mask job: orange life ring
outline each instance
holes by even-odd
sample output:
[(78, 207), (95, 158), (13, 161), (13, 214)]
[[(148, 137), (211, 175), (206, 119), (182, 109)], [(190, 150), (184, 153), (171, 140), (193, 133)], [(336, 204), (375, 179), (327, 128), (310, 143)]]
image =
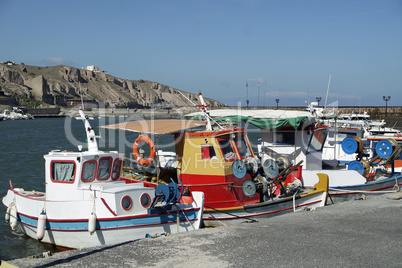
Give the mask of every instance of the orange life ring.
[[(149, 137), (144, 135), (145, 136), (139, 136), (135, 141), (133, 145), (133, 154), (134, 158), (138, 163), (139, 164), (143, 166), (147, 166), (151, 164), (155, 157), (155, 147), (153, 141)], [(150, 148), (150, 154), (148, 158), (146, 159), (141, 158), (138, 151), (139, 147), (139, 144), (142, 142), (146, 142)]]

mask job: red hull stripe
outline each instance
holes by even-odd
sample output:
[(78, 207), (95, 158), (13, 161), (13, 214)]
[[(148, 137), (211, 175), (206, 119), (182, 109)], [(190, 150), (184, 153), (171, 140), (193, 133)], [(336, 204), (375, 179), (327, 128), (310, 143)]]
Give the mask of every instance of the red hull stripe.
[(112, 214), (112, 215), (117, 216), (117, 214), (111, 209), (107, 203), (104, 198), (101, 198), (101, 200), (105, 206)]

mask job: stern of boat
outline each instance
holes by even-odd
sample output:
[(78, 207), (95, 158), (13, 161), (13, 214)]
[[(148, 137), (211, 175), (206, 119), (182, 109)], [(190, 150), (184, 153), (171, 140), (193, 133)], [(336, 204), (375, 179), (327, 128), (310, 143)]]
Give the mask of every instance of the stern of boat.
[(314, 186), (314, 191), (318, 191), (316, 192), (322, 191), (323, 195), (322, 201), (323, 200), (321, 205), (324, 206), (326, 205), (328, 195), (329, 187), (329, 178), (328, 174), (321, 173), (317, 173), (317, 175), (319, 179), (318, 184), (317, 182)]

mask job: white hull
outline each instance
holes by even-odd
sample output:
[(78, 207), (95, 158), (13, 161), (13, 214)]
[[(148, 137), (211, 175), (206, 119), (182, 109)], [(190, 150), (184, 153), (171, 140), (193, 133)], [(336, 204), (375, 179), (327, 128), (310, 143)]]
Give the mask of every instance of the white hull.
[(306, 210), (313, 210), (319, 207), (325, 206), (327, 199), (327, 192), (321, 192), (319, 193), (295, 198), (291, 197), (285, 199), (279, 200), (268, 201), (254, 205), (244, 206), (243, 209), (225, 211), (224, 209), (218, 210), (210, 210), (204, 213), (203, 219), (205, 227), (227, 226), (239, 224), (243, 222), (257, 220), (261, 217), (266, 218), (281, 215), (287, 213), (296, 212)]
[(367, 182), (365, 177), (361, 176), (358, 172), (351, 170), (303, 170), (303, 181), (305, 186), (314, 185), (316, 178), (316, 173), (323, 173), (329, 175), (329, 192), (330, 198), (329, 202), (337, 203), (363, 197), (361, 196), (363, 195), (382, 194), (397, 190), (394, 188), (402, 188), (402, 174), (397, 174), (390, 178), (387, 177), (379, 178), (375, 181), (371, 181)]
[[(42, 242), (68, 248), (80, 248), (111, 244), (121, 243), (144, 238), (148, 235), (183, 232), (199, 229), (202, 218), (202, 206), (204, 198), (204, 194), (200, 192), (193, 192), (194, 203), (190, 204), (184, 204), (170, 205), (166, 207), (158, 207), (151, 209), (145, 209), (141, 214), (117, 216), (113, 215), (100, 198), (96, 198), (95, 207), (97, 218), (96, 227), (96, 231), (91, 235), (88, 230), (88, 220), (94, 205), (93, 200), (86, 201), (56, 202), (40, 200), (24, 196), (27, 192), (20, 193), (10, 190), (3, 200), (4, 205), (8, 206), (13, 202), (17, 208), (18, 216), (17, 215), (18, 223), (17, 228), (33, 239), (37, 239), (38, 216), (45, 206), (47, 217), (46, 228)], [(177, 217), (179, 217), (179, 224), (177, 224)], [(177, 206), (180, 210), (177, 214)]]

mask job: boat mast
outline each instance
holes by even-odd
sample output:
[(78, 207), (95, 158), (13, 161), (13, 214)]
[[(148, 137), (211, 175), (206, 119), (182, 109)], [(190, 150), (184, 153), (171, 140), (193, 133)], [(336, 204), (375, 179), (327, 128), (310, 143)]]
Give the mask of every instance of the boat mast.
[(85, 115), (84, 111), (80, 109), (79, 112), (79, 113), (81, 117), (76, 119), (79, 119), (84, 121), (84, 123), (86, 132), (88, 147), (88, 151), (91, 152), (98, 152), (97, 136), (96, 135), (94, 130), (91, 126), (88, 119), (88, 116)]
[(99, 150), (98, 151), (97, 137), (94, 130), (91, 126), (88, 119), (89, 119), (87, 115), (85, 115), (84, 110), (83, 96), (80, 84), (80, 81), (79, 83), (79, 88), (81, 99), (81, 109), (79, 110), (80, 118), (75, 118), (83, 121), (85, 127), (87, 139), (88, 149), (89, 152), (98, 152)]
[(201, 108), (204, 114), (207, 125), (206, 126), (206, 130), (208, 131), (212, 131), (212, 127), (210, 122), (210, 118), (209, 116), (206, 108), (207, 106), (204, 101), (201, 91), (199, 93), (199, 97), (201, 105), (196, 105)]

